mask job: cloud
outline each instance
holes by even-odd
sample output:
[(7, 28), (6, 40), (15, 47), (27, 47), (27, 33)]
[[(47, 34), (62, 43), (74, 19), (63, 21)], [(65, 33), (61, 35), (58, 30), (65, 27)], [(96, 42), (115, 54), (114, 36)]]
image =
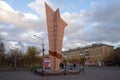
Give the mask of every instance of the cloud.
[(36, 13), (40, 14), (41, 17), (45, 16), (46, 12), (45, 14), (45, 3), (44, 5), (45, 2), (51, 6), (52, 6), (52, 2), (49, 0), (35, 0), (35, 1), (28, 4), (28, 8), (29, 7), (35, 11)]
[(13, 9), (9, 4), (2, 0), (0, 0), (0, 35), (6, 40), (8, 40), (19, 41), (17, 42), (22, 41), (27, 42), (29, 44), (33, 44), (34, 46), (34, 42), (36, 44), (40, 44), (40, 40), (32, 37), (35, 34), (41, 32), (39, 31), (45, 32), (46, 24), (44, 20), (46, 19), (41, 19), (37, 17), (39, 16), (29, 13), (27, 13), (19, 11)]
[(5, 10), (5, 9), (1, 7), (0, 14), (1, 12), (0, 18), (0, 22), (4, 24), (13, 25), (16, 27), (24, 28), (28, 27), (32, 27), (34, 23), (38, 20), (38, 17), (29, 13), (24, 13), (17, 11), (13, 11)]
[[(84, 45), (81, 43), (89, 43), (98, 41), (99, 43), (99, 41), (104, 42), (115, 42), (119, 40), (120, 40), (120, 35), (117, 34), (120, 34), (120, 11), (118, 7), (120, 7), (120, 4), (118, 2), (110, 3), (99, 1), (95, 1), (90, 3), (91, 7), (89, 9), (85, 10), (83, 10), (79, 13), (65, 13), (62, 15), (63, 19), (65, 19), (66, 22), (67, 20), (68, 25), (67, 29), (66, 27), (65, 37), (69, 38), (63, 41), (65, 41), (64, 44), (68, 44), (73, 43), (73, 45), (78, 44), (80, 46)], [(68, 46), (70, 46), (69, 44)], [(77, 45), (76, 46), (77, 48)]]
[[(90, 7), (87, 9), (82, 10), (78, 13), (79, 12), (72, 12), (74, 13), (66, 12), (61, 14), (62, 18), (66, 21), (68, 25), (65, 29), (65, 34), (64, 38), (63, 47), (67, 47), (67, 46), (72, 48), (75, 47), (82, 46), (87, 44), (91, 44), (89, 43), (98, 41), (105, 42), (114, 42), (119, 40), (119, 35), (115, 35), (118, 34), (119, 34), (119, 30), (120, 14), (120, 10), (117, 8), (120, 7), (119, 2), (113, 2), (109, 3), (106, 1), (94, 1), (90, 3)], [(28, 6), (35, 10), (38, 13), (45, 16), (43, 12), (45, 12), (44, 9), (44, 1), (47, 2), (51, 5), (53, 9), (54, 8), (52, 2), (49, 0), (43, 0), (43, 1), (39, 0), (35, 0), (35, 2), (30, 3)], [(113, 39), (111, 38), (112, 36), (113, 38)]]
[(38, 16), (35, 15), (30, 13), (26, 13), (19, 11), (14, 10), (11, 6), (4, 1), (0, 1), (0, 14), (1, 12), (0, 17), (0, 29), (1, 29), (0, 31), (6, 32), (5, 31), (9, 34), (14, 33), (16, 35), (18, 35), (26, 32), (26, 35), (28, 31), (32, 31), (31, 32), (33, 31), (34, 33), (40, 31), (38, 30), (42, 30), (41, 26), (45, 26), (45, 24), (44, 19), (39, 19)]
[[(107, 4), (107, 3), (94, 2), (94, 5), (92, 2), (91, 12), (89, 10), (90, 14), (92, 23), (93, 22), (91, 30), (93, 30), (90, 32), (96, 36), (90, 36), (94, 39), (93, 40), (97, 37), (102, 40), (110, 42), (114, 42), (120, 39), (119, 36), (120, 35), (116, 35), (119, 33), (120, 27), (119, 28), (120, 24), (120, 10), (117, 8), (120, 7), (120, 6), (119, 2), (115, 2)], [(96, 25), (93, 24), (97, 23), (96, 24)], [(100, 4), (97, 4), (98, 3)], [(96, 34), (98, 35), (95, 35)]]
[[(65, 32), (63, 44), (63, 48), (75, 48), (77, 47), (86, 45), (96, 41), (107, 42), (115, 42), (119, 40), (120, 40), (120, 17), (120, 12), (119, 8), (120, 6), (120, 2), (118, 1), (109, 2), (102, 0), (96, 0), (90, 3), (90, 7), (88, 9), (80, 10), (79, 11), (81, 12), (75, 12), (69, 13), (71, 12), (67, 11), (61, 14), (61, 16), (67, 23), (69, 25), (65, 28)], [(30, 36), (35, 34), (39, 35), (46, 36), (47, 34), (47, 30), (45, 18), (45, 13), (44, 2), (47, 2), (53, 8), (55, 8), (51, 0), (36, 0), (28, 4), (27, 6), (32, 9), (37, 13), (38, 13), (37, 15), (14, 10), (11, 6), (4, 1), (2, 0), (0, 0), (0, 31), (2, 31), (1, 34), (8, 39), (24, 40), (30, 42), (35, 42), (39, 41), (40, 43), (40, 39), (34, 38)], [(45, 40), (45, 45), (49, 45), (47, 43), (47, 40)], [(43, 31), (46, 34), (44, 35), (43, 35)], [(57, 1), (56, 3), (58, 4)], [(42, 33), (39, 33), (40, 32)]]

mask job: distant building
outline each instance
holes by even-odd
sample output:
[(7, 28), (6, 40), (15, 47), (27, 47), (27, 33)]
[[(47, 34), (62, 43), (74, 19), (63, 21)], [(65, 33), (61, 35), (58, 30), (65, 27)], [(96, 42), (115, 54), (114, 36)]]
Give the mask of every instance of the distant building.
[(73, 62), (80, 62), (80, 58), (85, 57), (86, 61), (85, 59), (85, 65), (102, 65), (106, 64), (112, 60), (109, 58), (110, 56), (113, 52), (113, 46), (105, 44), (101, 44), (103, 43), (99, 44), (93, 44), (89, 46), (86, 46), (81, 48), (71, 49), (67, 51), (62, 52), (65, 54), (66, 54), (67, 58), (68, 63), (69, 62), (72, 62), (73, 59)]
[(70, 63), (78, 63), (80, 58), (79, 54), (80, 56), (80, 48), (79, 47), (75, 49), (70, 49), (66, 51), (63, 52), (64, 56), (63, 54), (63, 59), (65, 54), (66, 56), (67, 62)]

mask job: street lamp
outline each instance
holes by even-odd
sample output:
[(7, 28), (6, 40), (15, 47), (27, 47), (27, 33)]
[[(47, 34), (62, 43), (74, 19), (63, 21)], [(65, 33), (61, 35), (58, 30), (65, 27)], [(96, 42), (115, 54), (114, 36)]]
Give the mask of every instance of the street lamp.
[(36, 35), (32, 35), (40, 39), (42, 43), (42, 56), (43, 54), (42, 63), (42, 67), (41, 76), (44, 76), (44, 63), (43, 65), (44, 61), (44, 50), (45, 52), (44, 45), (44, 41), (43, 41), (46, 37), (46, 36), (43, 38), (40, 37)]

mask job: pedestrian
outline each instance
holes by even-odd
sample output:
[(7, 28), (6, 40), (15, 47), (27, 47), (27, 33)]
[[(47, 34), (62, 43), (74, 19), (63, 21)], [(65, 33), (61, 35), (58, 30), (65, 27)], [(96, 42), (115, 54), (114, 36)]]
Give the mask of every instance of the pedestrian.
[(73, 67), (76, 68), (76, 64), (73, 64)]

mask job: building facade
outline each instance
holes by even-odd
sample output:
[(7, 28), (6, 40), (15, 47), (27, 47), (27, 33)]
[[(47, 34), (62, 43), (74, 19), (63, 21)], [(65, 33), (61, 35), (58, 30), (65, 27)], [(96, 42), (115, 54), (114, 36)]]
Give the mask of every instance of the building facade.
[[(63, 52), (64, 55), (63, 56), (66, 56), (67, 63), (78, 63), (80, 58), (79, 54), (80, 56), (80, 48), (79, 47), (75, 49), (70, 49), (66, 51)], [(63, 58), (64, 58), (65, 57), (63, 57)]]
[(113, 52), (113, 46), (105, 44), (100, 43), (102, 44), (100, 44), (93, 44), (89, 46), (86, 46), (81, 48), (71, 49), (67, 51), (62, 52), (65, 54), (66, 54), (67, 58), (66, 58), (68, 62), (72, 62), (72, 60), (75, 60), (73, 62), (77, 62), (81, 63), (81, 60), (83, 64), (83, 60), (85, 57), (85, 65), (104, 65), (109, 62), (111, 62), (111, 61), (110, 57)]

